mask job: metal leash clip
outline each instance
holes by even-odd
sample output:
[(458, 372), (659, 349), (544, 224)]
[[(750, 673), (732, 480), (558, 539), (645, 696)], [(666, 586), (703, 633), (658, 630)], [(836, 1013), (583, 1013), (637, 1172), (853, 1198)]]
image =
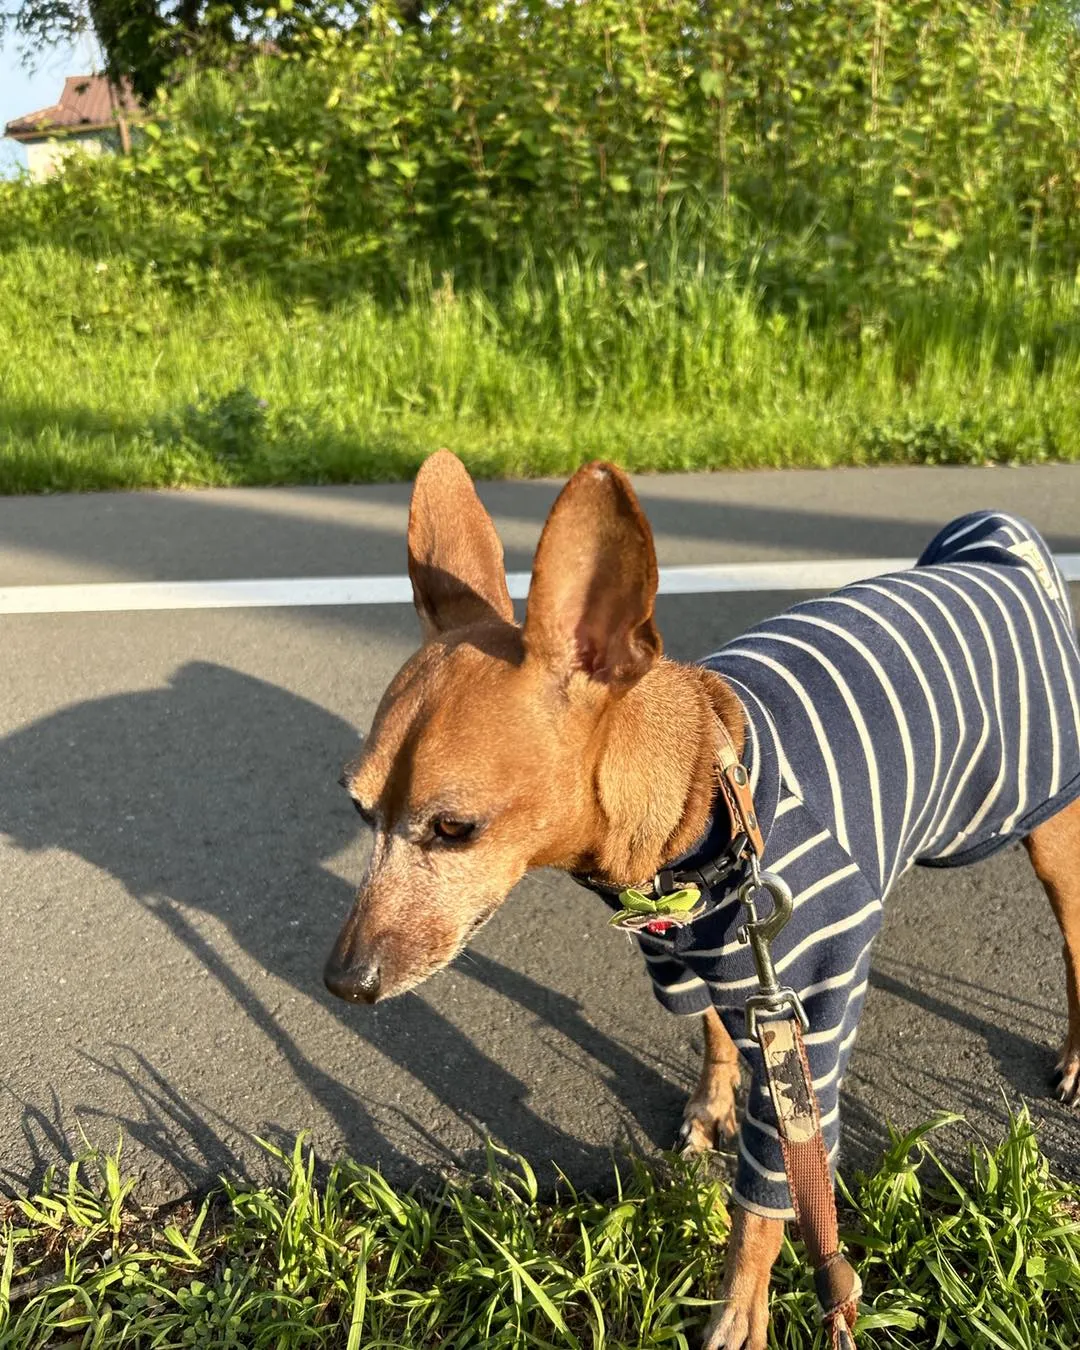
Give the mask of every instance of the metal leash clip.
[[(738, 900), (747, 909), (748, 919), (738, 928), (737, 937), (740, 942), (750, 944), (760, 989), (746, 1000), (746, 1023), (748, 1036), (756, 1040), (759, 1014), (774, 1016), (786, 1013), (794, 1014), (804, 1031), (809, 1030), (809, 1022), (799, 996), (793, 989), (779, 984), (769, 945), (787, 923), (793, 912), (792, 891), (779, 875), (760, 870), (756, 856), (751, 853), (749, 863), (751, 875), (738, 889)], [(757, 890), (767, 890), (773, 902), (773, 909), (767, 918), (759, 919), (754, 898)]]

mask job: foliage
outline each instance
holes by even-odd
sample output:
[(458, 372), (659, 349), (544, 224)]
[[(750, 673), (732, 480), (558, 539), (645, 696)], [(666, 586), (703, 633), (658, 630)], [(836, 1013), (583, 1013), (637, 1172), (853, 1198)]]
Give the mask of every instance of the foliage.
[[(316, 20), (344, 31), (352, 27), (363, 2), (348, 0), (18, 0), (16, 9), (0, 10), (0, 38), (13, 33), (28, 65), (56, 46), (71, 46), (82, 35), (91, 30), (104, 56), (106, 73), (117, 82), (126, 78), (141, 97), (151, 99), (161, 84), (171, 81), (171, 68), (183, 60), (203, 69), (225, 64), (238, 65), (254, 51), (271, 44), (286, 48), (299, 25)], [(424, 6), (416, 0), (398, 0), (396, 11), (405, 22), (419, 23)], [(444, 0), (433, 0), (427, 8), (437, 11)]]
[(597, 452), (639, 469), (898, 461), (980, 463), (1080, 457), (1078, 267), (1080, 168), (1080, 29), (1064, 0), (984, 5), (948, 0), (837, 0), (837, 4), (757, 7), (689, 0), (450, 0), (435, 21), (406, 25), (377, 5), (350, 31), (298, 21), (288, 49), (227, 70), (194, 72), (166, 88), (131, 157), (72, 161), (50, 182), (0, 184), (0, 488), (8, 491), (188, 482), (340, 480), (407, 476), (433, 444), (452, 444), (478, 472), (561, 473)]
[(932, 285), (950, 272), (1016, 264), (1071, 273), (1077, 262), (1080, 173), (1080, 35), (1059, 4), (972, 4), (955, 0), (840, 0), (827, 6), (755, 7), (722, 0), (704, 10), (695, 0), (582, 0), (559, 6), (540, 0), (464, 0), (440, 23), (404, 27), (391, 11), (374, 6), (350, 32), (316, 25), (298, 33), (295, 47), (230, 72), (198, 72), (162, 94), (144, 143), (130, 159), (78, 165), (44, 187), (9, 186), (0, 198), (0, 239), (42, 235), (100, 256), (117, 251), (194, 287), (242, 269), (303, 289), (337, 280), (405, 287), (417, 262), (490, 281), (513, 271), (522, 251), (589, 254), (626, 265), (653, 260), (676, 219), (706, 268), (731, 266), (763, 288), (769, 303), (838, 312), (891, 285)]
[[(103, 1185), (90, 1187), (78, 1163), (37, 1197), (11, 1203), (5, 1224), (0, 1289), (0, 1349), (33, 1350), (59, 1344), (105, 1350), (126, 1345), (244, 1347), (363, 1346), (608, 1347), (689, 1347), (717, 1286), (728, 1227), (727, 1188), (699, 1166), (634, 1166), (615, 1175), (609, 1200), (579, 1195), (564, 1181), (554, 1202), (542, 1196), (527, 1162), (491, 1151), (488, 1175), (473, 1184), (455, 1179), (434, 1192), (397, 1192), (377, 1173), (346, 1160), (317, 1182), (313, 1158), (299, 1139), (291, 1156), (275, 1152), (284, 1175), (280, 1186), (246, 1190), (230, 1185), (202, 1205), (151, 1219), (141, 1213), (115, 1158), (98, 1159)], [(1075, 1346), (1080, 1338), (1080, 1193), (1051, 1176), (1026, 1114), (1020, 1114), (997, 1149), (972, 1147), (973, 1178), (967, 1183), (943, 1168), (926, 1142), (929, 1130), (957, 1120), (948, 1116), (894, 1141), (877, 1174), (856, 1181), (848, 1240), (865, 1284), (859, 1345), (905, 1349), (938, 1345), (1024, 1350)], [(771, 1345), (782, 1350), (821, 1350), (823, 1342), (803, 1253), (786, 1240), (773, 1283)]]

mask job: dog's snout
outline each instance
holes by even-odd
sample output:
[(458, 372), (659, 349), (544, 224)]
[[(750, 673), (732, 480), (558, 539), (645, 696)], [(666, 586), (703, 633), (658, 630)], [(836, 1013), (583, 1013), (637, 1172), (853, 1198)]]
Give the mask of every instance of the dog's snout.
[(381, 981), (381, 969), (377, 959), (369, 959), (339, 965), (333, 954), (324, 969), (324, 980), (327, 987), (333, 994), (347, 1001), (374, 1003), (379, 995)]
[(324, 966), (324, 983), (333, 994), (346, 1001), (374, 1003), (379, 996), (382, 983), (382, 954), (378, 940), (364, 931), (362, 908), (359, 899), (342, 928)]

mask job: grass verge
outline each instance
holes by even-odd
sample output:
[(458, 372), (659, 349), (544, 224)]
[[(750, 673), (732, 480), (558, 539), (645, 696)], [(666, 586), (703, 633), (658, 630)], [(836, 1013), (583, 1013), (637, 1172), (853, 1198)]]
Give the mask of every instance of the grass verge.
[(497, 294), (415, 281), (409, 300), (386, 306), (361, 293), (325, 308), (226, 280), (199, 297), (181, 297), (119, 260), (95, 264), (58, 249), (25, 246), (0, 260), (0, 492), (21, 492), (238, 483), (346, 482), (409, 478), (430, 449), (448, 444), (481, 476), (563, 474), (597, 454), (639, 471), (877, 463), (977, 463), (1080, 459), (1080, 282), (995, 277), (894, 294), (876, 310), (852, 311), (821, 324), (775, 309), (722, 274), (672, 261), (661, 277), (642, 266), (611, 275), (596, 265), (568, 261), (539, 270), (529, 265)]
[[(291, 1157), (279, 1153), (281, 1185), (256, 1191), (227, 1186), (196, 1210), (186, 1207), (163, 1219), (142, 1214), (115, 1158), (99, 1159), (100, 1184), (87, 1182), (87, 1163), (34, 1199), (11, 1201), (5, 1214), (0, 1282), (0, 1347), (21, 1350), (129, 1347), (341, 1347), (345, 1350), (441, 1347), (689, 1347), (706, 1316), (708, 1299), (717, 1287), (728, 1226), (726, 1188), (699, 1166), (633, 1167), (607, 1202), (578, 1195), (564, 1182), (555, 1202), (542, 1199), (527, 1163), (492, 1152), (489, 1174), (477, 1184), (446, 1183), (436, 1193), (397, 1192), (377, 1173), (346, 1161), (316, 1182), (313, 1157), (299, 1140)], [(997, 1148), (972, 1147), (972, 1177), (966, 1183), (940, 1165), (927, 1138), (933, 1129), (959, 1121), (945, 1116), (893, 1142), (875, 1175), (859, 1179), (849, 1194), (849, 1239), (864, 1282), (861, 1347), (962, 1346), (1029, 1350), (1080, 1345), (1080, 1191), (1051, 1175), (1026, 1113), (1020, 1113)], [(821, 1346), (810, 1281), (797, 1248), (786, 1241), (773, 1283), (771, 1345), (789, 1350)]]

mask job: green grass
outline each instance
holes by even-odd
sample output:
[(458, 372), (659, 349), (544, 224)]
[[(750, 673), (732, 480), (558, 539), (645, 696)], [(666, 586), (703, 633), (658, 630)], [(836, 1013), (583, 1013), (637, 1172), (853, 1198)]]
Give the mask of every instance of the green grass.
[[(726, 1186), (699, 1167), (634, 1164), (605, 1202), (578, 1195), (564, 1181), (555, 1202), (540, 1197), (534, 1176), (524, 1161), (492, 1154), (489, 1175), (477, 1183), (447, 1182), (436, 1192), (397, 1192), (373, 1171), (345, 1161), (317, 1182), (312, 1158), (299, 1140), (291, 1157), (280, 1154), (280, 1186), (248, 1190), (229, 1186), (202, 1204), (155, 1217), (144, 1215), (115, 1158), (98, 1159), (99, 1185), (84, 1180), (94, 1164), (75, 1165), (40, 1196), (8, 1204), (0, 1256), (0, 1347), (7, 1350), (185, 1346), (424, 1350), (428, 1347), (687, 1347), (693, 1344), (719, 1280), (727, 1231)], [(961, 1346), (1029, 1350), (1080, 1345), (1080, 1190), (1056, 1180), (1042, 1157), (1028, 1117), (1021, 1112), (995, 1150), (973, 1145), (971, 1177), (965, 1182), (941, 1166), (927, 1140), (930, 1131), (959, 1120), (948, 1116), (894, 1141), (876, 1175), (859, 1180), (849, 1196), (848, 1240), (866, 1288), (859, 1333), (862, 1347)], [(808, 1274), (797, 1249), (786, 1241), (772, 1286), (772, 1346), (800, 1350), (822, 1346)]]
[(26, 246), (0, 257), (0, 492), (21, 492), (194, 484), (363, 481), (408, 478), (431, 448), (448, 444), (480, 475), (562, 475), (596, 454), (638, 470), (911, 462), (969, 463), (1080, 459), (1080, 283), (994, 276), (896, 292), (865, 312), (849, 311), (814, 327), (796, 312), (767, 311), (759, 296), (713, 270), (672, 261), (660, 276), (639, 268), (612, 274), (573, 259), (543, 270), (524, 264), (517, 279), (494, 293), (415, 282), (409, 300), (386, 306), (361, 293), (328, 307), (282, 301), (269, 291), (223, 279), (199, 297), (181, 296), (119, 261), (93, 263), (62, 250)]

